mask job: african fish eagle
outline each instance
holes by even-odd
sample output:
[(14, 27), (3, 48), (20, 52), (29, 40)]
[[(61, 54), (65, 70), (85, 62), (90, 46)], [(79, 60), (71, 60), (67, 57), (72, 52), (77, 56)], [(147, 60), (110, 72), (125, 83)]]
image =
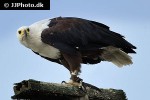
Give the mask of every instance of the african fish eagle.
[(131, 56), (128, 55), (128, 53), (137, 53), (133, 50), (137, 48), (136, 47), (124, 39), (124, 36), (110, 30), (109, 27), (101, 23), (84, 19), (80, 18), (70, 17), (59, 17), (55, 18), (42, 20), (32, 24), (29, 26), (24, 26), (20, 27), (17, 31), (17, 36), (21, 44), (30, 49), (35, 53), (48, 60), (62, 65), (67, 68), (70, 72), (71, 76), (69, 83), (72, 84), (76, 83), (80, 83), (79, 80), (82, 81), (81, 80), (78, 76), (81, 71), (81, 64), (96, 64), (101, 62), (102, 61), (107, 61), (111, 62), (117, 66), (120, 67), (127, 65), (132, 64)]

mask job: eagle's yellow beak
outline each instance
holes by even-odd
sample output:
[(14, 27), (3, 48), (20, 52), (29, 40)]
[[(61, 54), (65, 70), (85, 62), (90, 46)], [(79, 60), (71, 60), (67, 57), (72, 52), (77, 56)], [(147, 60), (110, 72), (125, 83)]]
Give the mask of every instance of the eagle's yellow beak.
[(23, 29), (18, 31), (18, 32), (22, 38), (24, 35), (26, 36), (30, 34), (30, 31), (28, 27), (27, 29)]

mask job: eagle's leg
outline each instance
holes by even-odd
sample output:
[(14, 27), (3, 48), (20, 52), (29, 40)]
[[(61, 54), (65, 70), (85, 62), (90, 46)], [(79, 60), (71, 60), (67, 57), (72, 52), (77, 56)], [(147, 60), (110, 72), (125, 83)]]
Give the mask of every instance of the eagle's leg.
[(82, 79), (78, 77), (78, 71), (76, 70), (72, 72), (71, 73), (71, 78), (70, 79), (75, 82), (76, 82), (80, 83), (78, 82), (82, 81)]
[(69, 69), (71, 76), (70, 81), (66, 84), (73, 84), (71, 85), (81, 86), (81, 82), (83, 80), (78, 77), (78, 76), (80, 72), (81, 65), (80, 64), (82, 60), (81, 57), (80, 53), (78, 53), (75, 55), (71, 55), (66, 53), (62, 53), (64, 59), (63, 63), (64, 61), (63, 65), (68, 69)]

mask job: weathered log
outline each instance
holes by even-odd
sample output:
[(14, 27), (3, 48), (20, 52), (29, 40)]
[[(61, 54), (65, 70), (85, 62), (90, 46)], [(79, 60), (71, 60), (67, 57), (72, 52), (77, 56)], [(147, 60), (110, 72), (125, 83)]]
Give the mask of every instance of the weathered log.
[(51, 83), (38, 81), (30, 79), (31, 80), (25, 80), (19, 83), (16, 83), (14, 87), (14, 91), (15, 95), (11, 97), (13, 98), (11, 99), (15, 99), (20, 100), (20, 99), (29, 100), (127, 100), (126, 97), (126, 96), (123, 90), (110, 89), (106, 89), (98, 88), (94, 86), (87, 83), (83, 83), (84, 87), (86, 90), (86, 92), (81, 89), (80, 89), (76, 86), (74, 86), (66, 84)]

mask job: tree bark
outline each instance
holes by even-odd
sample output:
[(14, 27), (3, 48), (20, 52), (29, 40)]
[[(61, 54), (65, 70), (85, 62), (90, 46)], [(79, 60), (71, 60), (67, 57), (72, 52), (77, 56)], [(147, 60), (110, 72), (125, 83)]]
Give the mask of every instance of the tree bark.
[(87, 83), (83, 83), (83, 85), (86, 90), (86, 92), (81, 89), (80, 89), (76, 86), (74, 86), (66, 84), (51, 83), (38, 81), (30, 79), (31, 80), (25, 80), (19, 83), (16, 83), (14, 87), (14, 91), (15, 95), (11, 97), (13, 98), (11, 99), (15, 99), (20, 100), (20, 99), (29, 100), (127, 100), (126, 97), (126, 96), (123, 90), (110, 89), (106, 89), (98, 88), (94, 86)]

